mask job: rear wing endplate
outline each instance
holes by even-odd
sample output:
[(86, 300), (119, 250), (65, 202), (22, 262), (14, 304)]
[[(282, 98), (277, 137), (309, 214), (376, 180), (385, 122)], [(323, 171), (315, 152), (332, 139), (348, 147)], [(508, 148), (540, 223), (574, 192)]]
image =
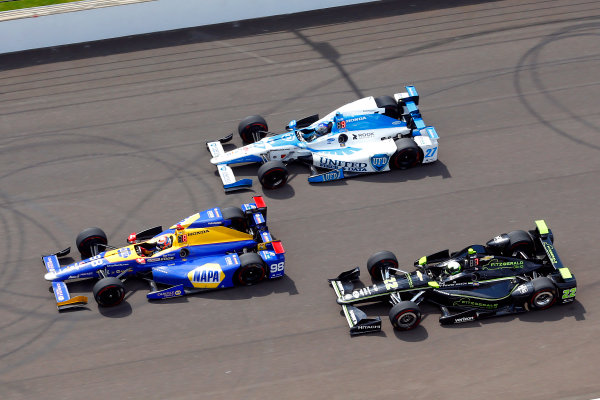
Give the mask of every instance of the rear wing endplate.
[(540, 236), (540, 241), (544, 250), (548, 257), (552, 265), (556, 270), (560, 270), (561, 268), (565, 268), (557, 253), (550, 236), (550, 231), (547, 226), (544, 220), (535, 220), (536, 228)]

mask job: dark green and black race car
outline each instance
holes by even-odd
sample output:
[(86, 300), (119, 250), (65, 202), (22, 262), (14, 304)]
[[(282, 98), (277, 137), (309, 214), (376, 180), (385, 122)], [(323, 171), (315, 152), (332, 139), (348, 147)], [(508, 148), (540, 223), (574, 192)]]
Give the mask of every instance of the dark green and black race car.
[(341, 305), (350, 327), (350, 335), (381, 331), (381, 321), (380, 317), (370, 318), (354, 304), (383, 301), (393, 304), (388, 316), (397, 330), (409, 330), (418, 326), (421, 320), (420, 303), (424, 301), (437, 305), (441, 310), (440, 323), (445, 325), (468, 322), (490, 317), (546, 309), (557, 303), (562, 304), (573, 302), (576, 294), (576, 280), (570, 270), (563, 265), (554, 247), (552, 232), (543, 220), (537, 220), (535, 230), (525, 231), (520, 230), (496, 236), (484, 245), (472, 245), (460, 251), (452, 253), (446, 250), (415, 260), (415, 271), (407, 272), (398, 268), (398, 260), (392, 252), (384, 251), (373, 254), (367, 262), (367, 268), (373, 281), (373, 285), (362, 285), (359, 280), (360, 272), (358, 267), (341, 273), (338, 277), (329, 281), (337, 296), (337, 303)]

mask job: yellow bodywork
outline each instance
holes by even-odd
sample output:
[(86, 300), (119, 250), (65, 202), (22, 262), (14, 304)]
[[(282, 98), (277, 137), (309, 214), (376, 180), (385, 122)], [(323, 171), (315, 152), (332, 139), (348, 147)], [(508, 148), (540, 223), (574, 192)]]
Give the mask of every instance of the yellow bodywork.
[[(207, 245), (219, 243), (253, 240), (253, 236), (247, 233), (238, 231), (224, 226), (213, 226), (215, 227), (185, 229), (177, 230), (175, 233), (167, 234), (171, 239), (172, 246), (160, 252), (155, 253), (150, 257), (159, 257), (164, 254), (170, 252), (175, 248), (184, 248), (188, 246)], [(144, 256), (135, 251), (138, 244), (132, 244), (121, 248), (105, 252), (104, 258), (111, 263), (116, 263), (136, 259)], [(147, 241), (147, 243), (155, 243), (159, 237)]]

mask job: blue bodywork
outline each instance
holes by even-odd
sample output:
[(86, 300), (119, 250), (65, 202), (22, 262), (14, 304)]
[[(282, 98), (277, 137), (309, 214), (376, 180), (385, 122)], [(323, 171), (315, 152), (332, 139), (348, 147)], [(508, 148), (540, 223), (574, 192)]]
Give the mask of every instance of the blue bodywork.
[[(160, 299), (181, 296), (199, 291), (232, 287), (241, 282), (233, 280), (241, 266), (239, 255), (249, 251), (258, 254), (263, 264), (264, 278), (269, 279), (281, 278), (284, 274), (285, 252), (281, 243), (273, 240), (266, 224), (266, 207), (261, 197), (254, 197), (255, 202), (241, 205), (241, 209), (248, 228), (244, 231), (233, 228), (231, 219), (224, 219), (220, 208), (212, 208), (193, 215), (164, 230), (150, 239), (143, 241), (134, 240), (126, 247), (107, 249), (87, 259), (65, 266), (60, 265), (58, 257), (68, 254), (68, 250), (41, 257), (48, 272), (44, 279), (51, 281), (59, 310), (85, 305), (88, 299), (83, 296), (71, 297), (64, 281), (74, 279), (115, 277), (122, 279), (134, 276), (148, 280), (153, 290), (146, 296), (150, 299)], [(157, 249), (153, 254), (147, 255), (140, 251), (153, 246), (159, 237), (169, 237), (172, 245), (164, 250)]]

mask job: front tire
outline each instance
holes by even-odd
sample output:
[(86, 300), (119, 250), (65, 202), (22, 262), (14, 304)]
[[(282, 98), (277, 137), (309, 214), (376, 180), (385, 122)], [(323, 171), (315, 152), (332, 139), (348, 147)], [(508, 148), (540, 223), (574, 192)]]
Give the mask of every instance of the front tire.
[(96, 251), (100, 252), (106, 247), (104, 247), (107, 243), (107, 237), (105, 233), (102, 229), (96, 227), (92, 227), (84, 230), (79, 233), (76, 238), (76, 245), (83, 259), (86, 259), (92, 257)]
[(236, 207), (227, 207), (221, 209), (221, 213), (224, 220), (230, 220), (231, 222), (230, 228), (239, 231), (244, 232), (248, 231), (247, 221), (243, 212), (240, 208)]
[(402, 331), (410, 330), (416, 328), (420, 323), (422, 314), (418, 305), (411, 301), (401, 301), (393, 306), (389, 312), (389, 317), (391, 322), (395, 329)]
[(534, 278), (532, 282), (534, 289), (534, 293), (529, 300), (529, 304), (533, 309), (540, 310), (546, 309), (552, 306), (556, 302), (557, 298), (556, 291), (555, 287), (553, 283), (549, 278), (545, 277)]
[(107, 277), (99, 280), (93, 287), (93, 294), (95, 299), (99, 306), (106, 307), (112, 307), (118, 305), (123, 301), (126, 291), (122, 281), (115, 277)]
[(247, 144), (253, 143), (263, 138), (267, 135), (268, 126), (265, 120), (262, 116), (257, 115), (253, 115), (245, 118), (239, 123), (238, 128), (238, 132), (243, 142)]
[(398, 104), (393, 97), (385, 95), (385, 96), (376, 97), (375, 100), (377, 107), (385, 109), (384, 114), (385, 115), (398, 120), (399, 114)]
[(244, 253), (239, 256), (240, 266), (234, 275), (234, 283), (243, 286), (251, 286), (263, 280), (266, 276), (265, 265), (261, 257), (256, 253)]
[(390, 159), (389, 164), (391, 169), (406, 169), (411, 168), (421, 163), (423, 159), (423, 152), (413, 139), (409, 138), (400, 138), (395, 140), (397, 149)]
[[(393, 252), (387, 251), (380, 251), (370, 256), (367, 262), (367, 268), (370, 275), (373, 281), (382, 281), (384, 278), (384, 270), (391, 268), (397, 269), (399, 265), (398, 261), (396, 257)], [(389, 271), (390, 274), (394, 274), (396, 271)]]
[(516, 231), (512, 231), (507, 234), (509, 241), (506, 247), (504, 255), (509, 257), (516, 253), (521, 252), (525, 254), (529, 257), (533, 256), (535, 252), (534, 249), (534, 243), (530, 235), (526, 232), (522, 230), (518, 230)]
[(258, 173), (258, 178), (263, 188), (268, 189), (276, 189), (281, 187), (287, 183), (288, 178), (289, 174), (287, 169), (284, 164), (280, 161), (268, 161), (259, 168)]

